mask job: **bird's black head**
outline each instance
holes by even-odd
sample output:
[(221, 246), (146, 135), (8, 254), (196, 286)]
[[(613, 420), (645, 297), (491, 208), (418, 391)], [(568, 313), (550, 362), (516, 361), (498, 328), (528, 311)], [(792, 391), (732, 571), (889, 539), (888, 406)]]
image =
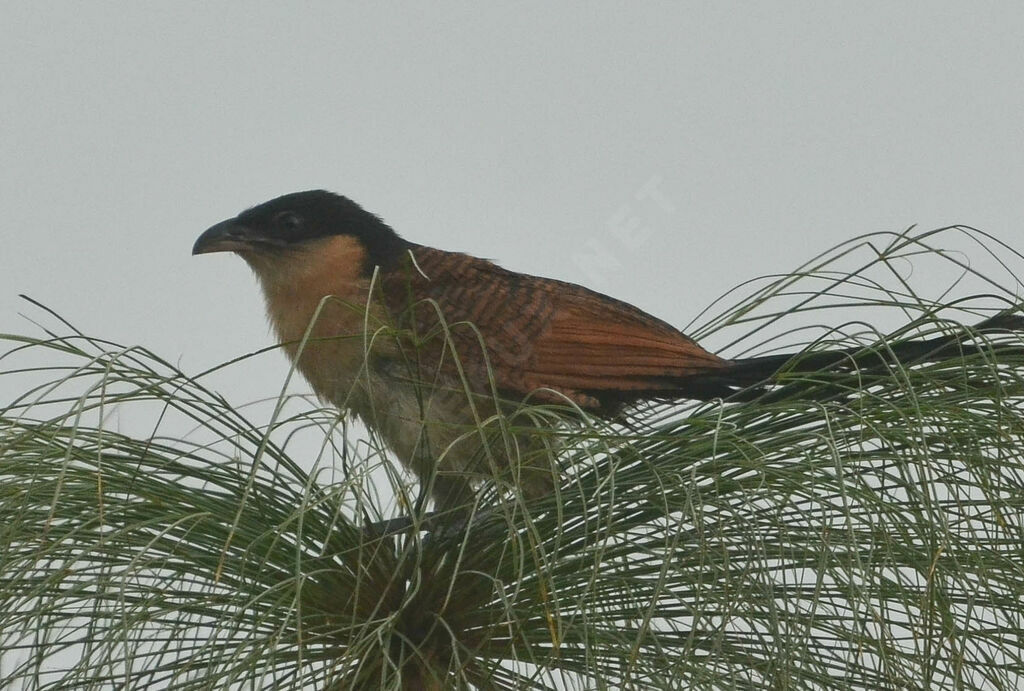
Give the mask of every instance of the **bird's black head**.
[(366, 250), (368, 262), (372, 265), (388, 266), (412, 244), (401, 239), (386, 223), (347, 198), (321, 189), (288, 194), (248, 209), (235, 217), (212, 226), (197, 239), (192, 250), (193, 254), (227, 251), (238, 252), (244, 256), (248, 254), (271, 255), (290, 252), (310, 245), (312, 241), (339, 235), (354, 236)]

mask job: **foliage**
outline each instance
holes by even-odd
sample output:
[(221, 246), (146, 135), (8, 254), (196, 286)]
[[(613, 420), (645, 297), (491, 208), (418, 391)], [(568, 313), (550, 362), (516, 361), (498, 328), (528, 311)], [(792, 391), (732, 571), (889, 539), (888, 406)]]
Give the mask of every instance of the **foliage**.
[[(1018, 688), (1024, 680), (1024, 348), (1020, 333), (968, 332), (981, 351), (937, 363), (909, 363), (780, 375), (781, 384), (757, 402), (643, 406), (614, 422), (558, 423), (565, 411), (527, 405), (517, 415), (550, 417), (551, 446), (565, 480), (555, 496), (531, 502), (495, 484), (482, 489), (475, 521), (460, 528), (371, 537), (366, 522), (419, 509), (408, 478), (378, 445), (336, 415), (287, 396), (247, 414), (204, 385), (211, 373), (189, 376), (151, 352), (90, 338), (62, 323), (42, 338), (8, 335), (3, 378), (23, 393), (3, 409), (0, 425), (0, 676), (9, 688), (483, 688)], [(859, 346), (883, 352), (892, 340), (948, 334), (999, 311), (1019, 309), (1022, 256), (975, 230), (951, 228), (928, 233), (867, 236), (840, 246), (793, 273), (750, 283), (741, 297), (690, 333), (730, 354)], [(925, 275), (947, 277), (949, 289), (929, 298), (913, 283)], [(901, 324), (888, 335), (864, 326), (864, 321)], [(514, 432), (522, 417), (490, 421)]]

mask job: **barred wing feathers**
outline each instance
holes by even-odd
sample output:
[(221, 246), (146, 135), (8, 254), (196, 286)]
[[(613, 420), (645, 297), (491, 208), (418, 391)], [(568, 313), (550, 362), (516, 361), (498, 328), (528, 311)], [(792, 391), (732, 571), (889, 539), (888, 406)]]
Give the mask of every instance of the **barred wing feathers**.
[[(728, 362), (706, 351), (670, 325), (630, 305), (573, 284), (528, 276), (505, 270), (488, 261), (461, 254), (419, 247), (411, 251), (416, 259), (389, 271), (383, 283), (384, 294), (392, 313), (404, 315), (398, 321), (421, 335), (439, 331), (438, 310), (444, 316), (455, 351), (460, 354), (466, 377), (475, 391), (488, 391), (490, 375), (500, 392), (520, 398), (539, 389), (552, 389), (589, 409), (611, 409), (643, 397), (686, 397), (685, 387), (692, 378), (728, 366)], [(481, 339), (485, 345), (491, 373), (479, 355)], [(443, 358), (452, 375), (457, 374), (453, 358)], [(431, 346), (439, 356), (444, 343), (440, 338)], [(559, 397), (540, 394), (551, 401)]]

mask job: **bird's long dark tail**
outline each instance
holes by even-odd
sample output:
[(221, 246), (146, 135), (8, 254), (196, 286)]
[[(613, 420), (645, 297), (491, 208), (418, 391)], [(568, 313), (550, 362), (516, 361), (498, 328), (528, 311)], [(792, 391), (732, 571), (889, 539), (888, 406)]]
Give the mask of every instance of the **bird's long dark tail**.
[(760, 399), (765, 395), (767, 386), (782, 373), (804, 374), (828, 370), (856, 370), (862, 372), (884, 372), (896, 365), (904, 366), (953, 360), (980, 354), (998, 355), (1011, 352), (1019, 355), (1024, 354), (1024, 346), (1017, 344), (992, 344), (980, 337), (986, 334), (1024, 331), (1024, 313), (1003, 313), (951, 335), (927, 339), (889, 342), (870, 347), (783, 354), (733, 360), (723, 369), (689, 378), (684, 386), (689, 397), (704, 399), (725, 398), (738, 401)]

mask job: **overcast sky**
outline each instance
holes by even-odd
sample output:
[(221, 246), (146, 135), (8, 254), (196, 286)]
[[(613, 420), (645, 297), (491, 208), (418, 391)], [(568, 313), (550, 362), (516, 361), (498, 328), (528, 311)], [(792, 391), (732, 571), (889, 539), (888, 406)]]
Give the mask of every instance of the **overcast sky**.
[[(636, 304), (674, 324), (685, 325), (718, 295), (750, 277), (787, 270), (836, 243), (866, 232), (967, 223), (1024, 247), (1024, 3), (802, 3), (487, 3), (272, 3), (8, 2), (0, 4), (0, 234), (0, 331), (38, 333), (19, 313), (36, 313), (15, 296), (27, 292), (88, 332), (125, 344), (143, 344), (192, 372), (271, 342), (256, 285), (243, 261), (227, 255), (190, 257), (192, 241), (208, 226), (270, 197), (306, 188), (326, 188), (353, 197), (411, 240), (497, 259), (508, 268), (579, 282)], [(234, 402), (274, 395), (288, 367), (276, 353), (262, 375), (219, 382)]]

